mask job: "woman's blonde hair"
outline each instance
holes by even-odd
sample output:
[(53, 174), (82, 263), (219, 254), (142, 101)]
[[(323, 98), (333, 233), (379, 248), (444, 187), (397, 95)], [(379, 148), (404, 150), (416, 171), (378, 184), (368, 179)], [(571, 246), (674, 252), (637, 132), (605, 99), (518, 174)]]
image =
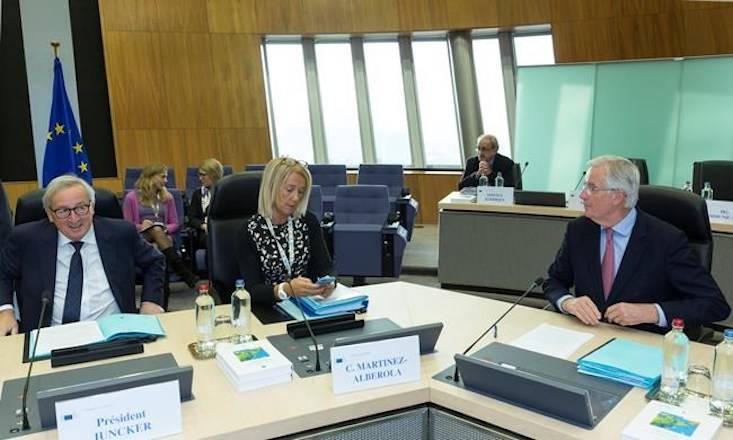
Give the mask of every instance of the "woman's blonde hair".
[(211, 178), (212, 184), (216, 184), (223, 176), (223, 166), (217, 159), (213, 158), (208, 158), (203, 161), (198, 169), (202, 171)]
[(293, 173), (298, 173), (306, 180), (306, 187), (303, 196), (293, 214), (295, 218), (299, 218), (306, 213), (312, 182), (312, 177), (305, 164), (295, 159), (287, 157), (284, 157), (271, 160), (265, 167), (260, 187), (258, 202), (258, 213), (266, 218), (272, 218), (273, 210), (280, 189), (289, 176)]
[(153, 177), (165, 173), (167, 174), (168, 169), (166, 165), (161, 164), (147, 165), (142, 171), (135, 184), (135, 188), (139, 202), (143, 205), (151, 207), (159, 201), (165, 202), (171, 199), (172, 196), (165, 187), (158, 190), (153, 181)]

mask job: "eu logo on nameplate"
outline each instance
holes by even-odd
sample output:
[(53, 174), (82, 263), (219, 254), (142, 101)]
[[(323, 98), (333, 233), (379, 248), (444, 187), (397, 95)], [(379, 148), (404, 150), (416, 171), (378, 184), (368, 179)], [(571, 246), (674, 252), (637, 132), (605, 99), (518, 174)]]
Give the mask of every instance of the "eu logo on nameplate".
[(333, 392), (337, 394), (420, 380), (420, 364), (419, 339), (417, 335), (403, 337), (366, 343), (332, 347), (330, 352), (331, 356), (332, 382)]

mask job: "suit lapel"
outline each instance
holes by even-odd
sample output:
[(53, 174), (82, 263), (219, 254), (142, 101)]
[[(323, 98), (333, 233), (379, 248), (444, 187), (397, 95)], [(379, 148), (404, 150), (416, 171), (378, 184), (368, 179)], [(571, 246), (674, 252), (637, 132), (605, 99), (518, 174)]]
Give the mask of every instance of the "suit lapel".
[(118, 247), (113, 241), (110, 232), (103, 222), (98, 221), (95, 217), (94, 224), (94, 231), (98, 249), (105, 274), (111, 290), (118, 304), (121, 304), (118, 295), (120, 294), (116, 280), (116, 272), (113, 268), (117, 267), (117, 251)]
[[(49, 220), (44, 220), (44, 226), (41, 233), (41, 240), (42, 246), (38, 250), (39, 254), (39, 260), (40, 272), (44, 277), (42, 281), (43, 291), (48, 290), (53, 293), (55, 292), (56, 280), (56, 269), (58, 246), (58, 232), (55, 226)], [(51, 322), (53, 306), (53, 302), (54, 294), (51, 297), (51, 303), (42, 326), (49, 326)]]
[(591, 292), (577, 292), (589, 294), (596, 304), (601, 304), (605, 303), (605, 299), (603, 291), (600, 262), (600, 227), (592, 221), (588, 219), (583, 232), (583, 248), (584, 252), (583, 259), (586, 263), (586, 270), (588, 275), (588, 279), (591, 280)]
[(646, 237), (648, 224), (647, 219), (641, 212), (637, 210), (637, 218), (617, 273), (609, 296), (609, 302), (613, 302), (614, 298), (623, 292), (626, 284), (633, 278), (633, 275), (643, 255), (647, 245)]

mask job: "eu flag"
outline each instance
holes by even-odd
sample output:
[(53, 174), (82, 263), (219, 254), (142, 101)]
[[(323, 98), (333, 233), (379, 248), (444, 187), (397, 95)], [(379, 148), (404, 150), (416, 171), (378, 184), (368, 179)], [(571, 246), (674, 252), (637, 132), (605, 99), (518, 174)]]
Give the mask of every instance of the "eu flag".
[(66, 174), (74, 174), (92, 184), (92, 173), (86, 148), (80, 135), (65, 88), (63, 73), (60, 59), (56, 57), (54, 61), (54, 75), (52, 104), (43, 165), (43, 187), (46, 187), (51, 180), (58, 176)]

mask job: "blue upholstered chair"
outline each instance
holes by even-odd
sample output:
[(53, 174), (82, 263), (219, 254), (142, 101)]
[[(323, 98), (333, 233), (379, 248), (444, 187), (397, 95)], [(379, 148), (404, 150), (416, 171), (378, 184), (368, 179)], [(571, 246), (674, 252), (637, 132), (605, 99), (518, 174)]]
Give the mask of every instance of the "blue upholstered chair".
[(315, 215), (319, 222), (323, 219), (323, 211), (322, 190), (319, 185), (312, 185), (307, 209), (309, 211)]
[(249, 164), (245, 165), (244, 171), (263, 171), (266, 166), (266, 164)]
[[(124, 182), (124, 190), (129, 190), (134, 189), (135, 183), (139, 177), (143, 169), (142, 167), (128, 167), (125, 169)], [(172, 166), (168, 166), (168, 179), (166, 187), (169, 188), (176, 188), (176, 181), (175, 170)]]
[(385, 185), (345, 185), (336, 187), (336, 195), (334, 203), (334, 219), (333, 234), (334, 262), (336, 270), (340, 275), (352, 276), (359, 279), (370, 276), (383, 277), (398, 277), (401, 271), (402, 259), (407, 241), (405, 229), (397, 223), (387, 224), (390, 208), (388, 189)]
[(347, 185), (347, 174), (345, 165), (321, 164), (315, 164), (307, 166), (312, 176), (314, 185), (319, 185), (321, 188), (323, 203), (323, 212), (329, 213), (334, 211), (334, 204), (336, 187), (340, 185)]
[(392, 210), (399, 218), (400, 223), (408, 232), (407, 238), (410, 240), (412, 235), (415, 219), (419, 206), (418, 202), (409, 194), (409, 190), (404, 187), (404, 182), (403, 169), (402, 165), (380, 164), (362, 164), (359, 168), (357, 183), (360, 185), (364, 184), (373, 185), (386, 185), (389, 189), (389, 196)]

